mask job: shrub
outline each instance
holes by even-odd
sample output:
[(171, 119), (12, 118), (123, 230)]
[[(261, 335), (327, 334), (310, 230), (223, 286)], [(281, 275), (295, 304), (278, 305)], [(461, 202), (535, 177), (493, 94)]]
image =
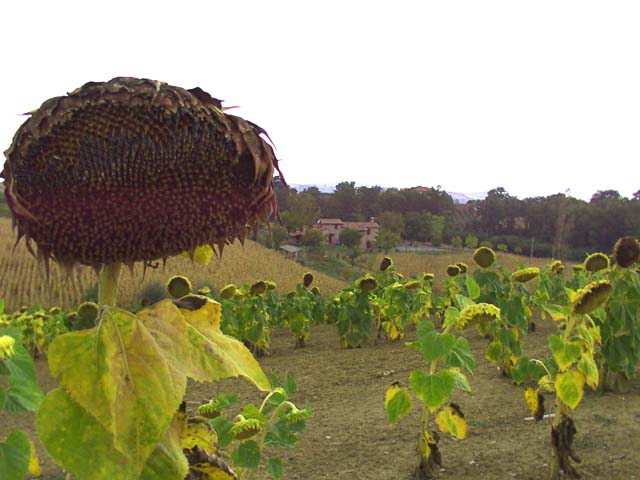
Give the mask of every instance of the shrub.
[(460, 236), (456, 236), (451, 239), (451, 246), (455, 248), (462, 248), (462, 246), (463, 242), (461, 237)]
[(476, 236), (472, 235), (467, 235), (464, 242), (466, 248), (474, 249), (478, 247), (478, 239)]

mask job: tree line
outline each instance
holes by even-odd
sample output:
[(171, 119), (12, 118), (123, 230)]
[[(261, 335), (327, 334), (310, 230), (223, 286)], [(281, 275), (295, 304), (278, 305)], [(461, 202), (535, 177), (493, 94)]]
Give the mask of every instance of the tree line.
[(485, 199), (472, 201), (464, 205), (456, 204), (451, 196), (440, 188), (390, 188), (358, 186), (352, 181), (338, 183), (333, 193), (322, 193), (315, 186), (299, 192), (286, 186), (276, 176), (275, 183), (282, 223), (289, 230), (315, 224), (318, 218), (339, 218), (344, 221), (366, 221), (373, 217), (381, 226), (380, 243), (394, 243), (402, 239), (409, 242), (429, 242), (436, 246), (443, 243), (471, 247), (482, 243), (502, 250), (548, 257), (582, 260), (586, 252), (609, 251), (617, 238), (628, 235), (640, 237), (640, 190), (630, 198), (623, 197), (616, 190), (601, 190), (596, 192), (588, 202), (562, 194), (522, 199), (512, 196), (502, 186), (489, 191)]

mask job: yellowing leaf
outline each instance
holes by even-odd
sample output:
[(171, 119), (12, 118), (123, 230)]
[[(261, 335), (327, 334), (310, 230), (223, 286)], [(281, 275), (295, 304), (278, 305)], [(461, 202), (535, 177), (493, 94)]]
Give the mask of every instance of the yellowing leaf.
[(262, 391), (270, 391), (270, 384), (260, 366), (251, 353), (240, 341), (223, 333), (220, 329), (221, 306), (218, 302), (201, 296), (204, 302), (202, 306), (194, 310), (180, 309), (188, 325), (187, 330), (188, 341), (191, 345), (191, 364), (193, 368), (188, 375), (198, 381), (207, 381), (211, 382), (222, 378), (242, 376), (252, 382)]
[(395, 381), (387, 390), (385, 394), (385, 409), (387, 412), (388, 418), (391, 425), (395, 424), (398, 419), (409, 413), (413, 405), (411, 397), (407, 389), (401, 386)]
[(599, 381), (599, 371), (595, 361), (592, 355), (585, 352), (581, 357), (578, 363), (578, 370), (584, 374), (587, 385), (594, 390), (597, 388)]
[(216, 451), (217, 435), (215, 431), (211, 428), (207, 422), (191, 417), (187, 423), (186, 429), (183, 435), (182, 445), (183, 449), (190, 449), (197, 446), (208, 452), (212, 453)]
[(560, 399), (572, 409), (575, 409), (583, 398), (584, 392), (583, 388), (585, 383), (585, 376), (580, 372), (576, 370), (571, 370), (564, 373), (560, 373), (556, 376), (555, 385), (556, 393)]
[(524, 393), (526, 401), (533, 416), (536, 421), (542, 420), (544, 416), (544, 400), (542, 396), (537, 389), (527, 388)]
[(557, 335), (550, 335), (548, 339), (550, 348), (555, 359), (561, 371), (565, 371), (569, 367), (578, 359), (582, 351), (580, 342), (576, 341), (569, 341)]
[[(168, 351), (187, 352), (184, 335), (173, 338), (161, 331), (151, 330), (134, 314), (114, 307), (107, 307), (102, 313), (100, 325), (91, 329), (73, 332), (58, 336), (52, 343), (48, 351), (50, 368), (68, 394), (81, 408), (95, 418), (113, 438), (113, 446), (127, 457), (134, 471), (139, 472), (150, 455), (162, 438), (183, 398), (186, 388), (186, 376), (176, 368), (176, 360)], [(162, 343), (174, 341), (173, 348), (163, 348)], [(164, 326), (162, 322), (156, 322), (156, 326)]]
[(29, 473), (34, 477), (40, 477), (42, 474), (41, 468), (37, 454), (35, 448), (35, 446), (32, 440), (29, 440), (30, 448), (30, 457), (28, 469)]
[(455, 409), (450, 406), (447, 406), (436, 415), (435, 421), (439, 428), (444, 433), (448, 433), (458, 439), (463, 439), (466, 437), (467, 429), (467, 425), (459, 410), (460, 409)]

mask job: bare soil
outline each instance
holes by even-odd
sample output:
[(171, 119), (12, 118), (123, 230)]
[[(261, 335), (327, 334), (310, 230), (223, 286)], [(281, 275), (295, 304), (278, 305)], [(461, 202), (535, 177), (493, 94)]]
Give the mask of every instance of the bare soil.
[[(363, 349), (342, 349), (333, 326), (313, 327), (305, 349), (295, 349), (288, 330), (273, 331), (271, 356), (259, 360), (266, 373), (282, 377), (287, 370), (294, 375), (299, 387), (293, 401), (302, 404), (308, 400), (312, 403), (313, 415), (297, 446), (283, 454), (286, 479), (365, 479), (369, 480), (410, 479), (417, 462), (415, 447), (419, 426), (420, 411), (416, 404), (413, 412), (393, 427), (389, 427), (383, 406), (385, 389), (395, 380), (407, 385), (410, 370), (425, 367), (419, 352), (405, 347), (403, 342), (380, 341)], [(474, 396), (457, 392), (454, 399), (462, 408), (469, 425), (469, 436), (461, 442), (442, 436), (440, 444), (443, 466), (437, 475), (443, 479), (541, 479), (546, 477), (550, 448), (550, 419), (537, 423), (523, 420), (530, 415), (523, 397), (523, 388), (514, 385), (483, 358), (486, 341), (472, 332), (469, 337), (478, 364), (476, 374), (470, 378)], [(576, 467), (584, 479), (640, 479), (640, 380), (636, 379), (627, 395), (589, 392), (573, 415), (578, 429), (574, 448), (583, 462)], [(213, 392), (240, 393), (242, 402), (259, 403), (261, 395), (252, 385), (242, 379), (230, 379), (213, 385), (191, 384), (187, 396), (190, 402), (207, 400)], [(527, 354), (541, 358), (546, 354), (546, 339), (554, 325), (543, 324), (525, 340)], [(0, 413), (0, 438), (15, 427), (33, 431), (33, 415), (11, 416)], [(46, 391), (56, 386), (43, 359), (38, 359), (37, 364), (41, 385)], [(39, 446), (46, 478), (62, 478), (59, 470)], [(545, 405), (551, 410), (554, 398), (547, 395)], [(261, 471), (256, 478), (268, 478)]]

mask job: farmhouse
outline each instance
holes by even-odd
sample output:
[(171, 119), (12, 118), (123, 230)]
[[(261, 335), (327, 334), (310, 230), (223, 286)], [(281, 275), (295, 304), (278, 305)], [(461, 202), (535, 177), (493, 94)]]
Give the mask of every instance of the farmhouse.
[(339, 235), (342, 230), (347, 229), (359, 230), (362, 234), (361, 247), (368, 249), (372, 248), (377, 238), (380, 229), (380, 225), (376, 222), (374, 217), (371, 217), (369, 221), (365, 222), (356, 222), (342, 221), (341, 219), (323, 218), (318, 219), (314, 227), (322, 232), (325, 236), (329, 244), (336, 245), (339, 241)]

